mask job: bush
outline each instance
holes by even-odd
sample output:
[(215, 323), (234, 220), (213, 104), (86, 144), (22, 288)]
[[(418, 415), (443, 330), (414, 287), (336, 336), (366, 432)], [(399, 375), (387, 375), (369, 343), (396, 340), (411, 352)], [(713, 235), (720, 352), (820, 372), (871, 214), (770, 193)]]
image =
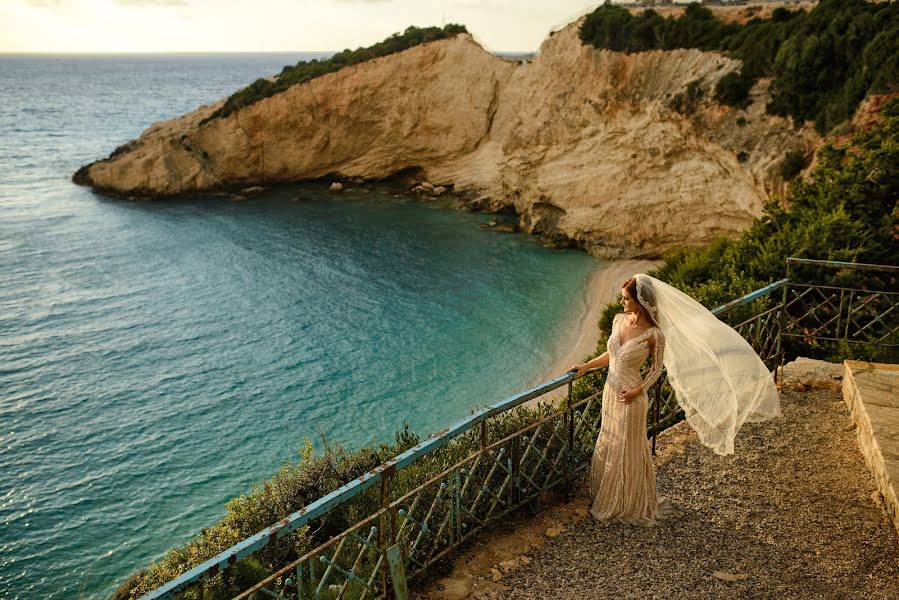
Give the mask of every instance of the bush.
[(679, 93), (673, 97), (670, 104), (671, 108), (680, 113), (686, 115), (691, 114), (695, 111), (698, 104), (705, 94), (702, 88), (702, 78), (689, 82), (684, 91)]
[(805, 168), (805, 157), (803, 152), (799, 151), (788, 151), (779, 166), (779, 172), (781, 176), (785, 181), (789, 181), (798, 175)]
[(742, 71), (738, 72), (731, 72), (722, 77), (717, 84), (715, 90), (714, 99), (721, 103), (740, 108), (745, 108), (749, 103), (749, 93), (754, 84), (754, 79), (748, 76)]

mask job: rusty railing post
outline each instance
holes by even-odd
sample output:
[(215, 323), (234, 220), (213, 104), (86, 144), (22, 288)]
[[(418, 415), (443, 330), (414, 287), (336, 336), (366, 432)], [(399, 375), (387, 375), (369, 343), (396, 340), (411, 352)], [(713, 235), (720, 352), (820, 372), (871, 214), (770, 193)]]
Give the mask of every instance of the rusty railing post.
[[(779, 357), (780, 368), (775, 370), (775, 386), (782, 386), (783, 379), (784, 359), (785, 353), (782, 342), (785, 314), (787, 309), (788, 291), (790, 284), (789, 279), (783, 287), (781, 307), (778, 313), (777, 338), (776, 345), (776, 352)], [(789, 263), (788, 261), (787, 272), (787, 276), (789, 273)]]
[(381, 563), (381, 590), (384, 597), (390, 598), (389, 591), (388, 581), (389, 575), (389, 566), (386, 558), (388, 548), (393, 545), (391, 535), (388, 535), (388, 518), (395, 522), (395, 521), (389, 513), (389, 475), (385, 474), (380, 483), (380, 506), (382, 513), (379, 519), (378, 538), (378, 548), (384, 558)]
[(566, 416), (568, 433), (567, 438), (567, 459), (566, 472), (565, 493), (566, 501), (569, 501), (571, 496), (574, 466), (574, 419), (573, 396), (573, 379), (568, 382), (567, 391), (567, 403)]
[(511, 481), (512, 485), (510, 485), (511, 502), (515, 504), (519, 503), (521, 498), (520, 464), (521, 456), (521, 435), (519, 434), (512, 439), (511, 465)]

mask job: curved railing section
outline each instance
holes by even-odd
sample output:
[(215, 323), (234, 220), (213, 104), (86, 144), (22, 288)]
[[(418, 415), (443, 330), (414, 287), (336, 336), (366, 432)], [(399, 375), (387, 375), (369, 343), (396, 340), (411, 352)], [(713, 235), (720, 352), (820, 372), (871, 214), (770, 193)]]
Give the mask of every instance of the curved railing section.
[[(143, 597), (150, 599), (169, 598), (227, 570), (272, 543), (295, 532), (327, 514), (333, 507), (354, 499), (374, 510), (353, 526), (238, 596), (242, 598), (263, 589), (285, 597), (319, 597), (375, 597), (386, 593), (388, 581), (406, 580), (389, 569), (400, 563), (390, 558), (400, 543), (404, 546), (402, 563), (408, 563), (409, 574), (415, 574), (461, 542), (488, 521), (534, 498), (537, 494), (572, 478), (572, 435), (598, 431), (598, 418), (588, 424), (584, 406), (597, 400), (581, 402), (576, 428), (573, 408), (565, 408), (510, 434), (494, 439), (501, 431), (490, 420), (536, 398), (566, 385), (570, 399), (573, 374), (569, 373), (485, 408), (460, 421), (378, 467), (187, 572)], [(390, 490), (410, 465), (434, 455), (440, 449), (451, 444), (467, 447), (476, 441), (478, 449), (399, 498), (392, 500)], [(215, 587), (230, 587), (224, 576)], [(414, 536), (411, 528), (417, 523)]]

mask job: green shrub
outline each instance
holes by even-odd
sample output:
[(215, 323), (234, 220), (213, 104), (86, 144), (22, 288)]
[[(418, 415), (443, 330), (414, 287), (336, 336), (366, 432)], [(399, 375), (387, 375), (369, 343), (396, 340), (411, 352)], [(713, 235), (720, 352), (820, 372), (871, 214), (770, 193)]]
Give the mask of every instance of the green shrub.
[(718, 102), (740, 108), (745, 108), (749, 103), (749, 93), (754, 84), (754, 79), (744, 74), (744, 71), (728, 73), (720, 79), (715, 88), (714, 99)]
[(781, 162), (779, 168), (779, 173), (785, 181), (791, 180), (799, 174), (805, 166), (805, 157), (803, 152), (799, 151), (788, 151)]
[(696, 109), (698, 104), (705, 95), (702, 85), (702, 79), (700, 79), (689, 82), (684, 91), (679, 93), (673, 97), (670, 104), (671, 108), (680, 113), (685, 115), (692, 114)]

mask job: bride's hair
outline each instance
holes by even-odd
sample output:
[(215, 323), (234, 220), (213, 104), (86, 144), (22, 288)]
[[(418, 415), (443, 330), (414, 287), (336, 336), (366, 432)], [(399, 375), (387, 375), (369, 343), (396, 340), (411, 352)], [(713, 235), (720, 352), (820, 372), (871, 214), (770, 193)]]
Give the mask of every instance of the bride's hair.
[(637, 277), (630, 277), (621, 287), (627, 290), (632, 300), (638, 305), (643, 316), (652, 326), (659, 326), (653, 315), (656, 312), (655, 299), (651, 294), (642, 294), (644, 297), (639, 297), (642, 295), (638, 292)]

